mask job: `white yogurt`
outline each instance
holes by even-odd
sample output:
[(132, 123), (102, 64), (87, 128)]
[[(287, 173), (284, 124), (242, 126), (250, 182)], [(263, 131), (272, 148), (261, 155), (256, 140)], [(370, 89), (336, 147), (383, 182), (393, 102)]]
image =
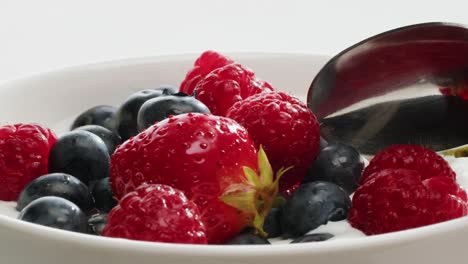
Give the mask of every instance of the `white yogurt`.
[[(309, 232), (309, 234), (318, 233), (329, 233), (335, 236), (329, 240), (338, 240), (351, 239), (365, 236), (365, 234), (358, 230), (354, 228), (349, 224), (347, 220), (342, 220), (344, 221), (332, 222), (321, 226), (316, 229)], [(466, 191), (468, 188), (468, 158), (464, 158), (444, 157), (448, 162), (457, 175), (457, 181)], [(15, 210), (16, 202), (10, 202), (0, 201), (0, 214), (8, 217), (17, 218), (19, 214), (19, 212)], [(274, 244), (286, 244), (290, 242), (290, 240), (284, 240), (276, 238), (270, 240)]]

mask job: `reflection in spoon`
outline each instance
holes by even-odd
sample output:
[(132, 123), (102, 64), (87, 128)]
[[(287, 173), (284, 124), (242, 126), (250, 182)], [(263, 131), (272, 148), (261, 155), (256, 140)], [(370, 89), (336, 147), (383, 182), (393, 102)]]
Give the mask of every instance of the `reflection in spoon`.
[[(462, 101), (451, 97), (426, 97), (432, 95), (455, 95), (461, 98), (468, 98), (467, 86), (468, 74), (468, 30), (465, 26), (443, 23), (425, 23), (392, 30), (367, 39), (345, 50), (330, 60), (317, 75), (311, 85), (308, 95), (308, 104), (322, 123), (322, 134), (327, 140), (349, 143), (364, 153), (372, 154), (390, 144), (403, 143), (421, 144), (436, 150), (468, 143), (464, 116), (468, 116), (468, 111)], [(347, 114), (344, 110), (353, 106), (353, 110)], [(395, 101), (396, 94), (400, 101)]]

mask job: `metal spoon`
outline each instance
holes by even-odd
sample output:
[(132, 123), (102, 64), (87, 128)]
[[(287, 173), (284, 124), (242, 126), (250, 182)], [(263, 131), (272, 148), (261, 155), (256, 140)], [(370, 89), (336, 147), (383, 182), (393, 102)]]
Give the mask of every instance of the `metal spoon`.
[(328, 141), (349, 143), (364, 154), (371, 155), (392, 144), (405, 143), (421, 144), (437, 151), (453, 148), (468, 143), (468, 28), (462, 25), (435, 22), (407, 26), (382, 33), (351, 46), (334, 57), (325, 65), (313, 80), (308, 93), (308, 105), (320, 119), (322, 136)]

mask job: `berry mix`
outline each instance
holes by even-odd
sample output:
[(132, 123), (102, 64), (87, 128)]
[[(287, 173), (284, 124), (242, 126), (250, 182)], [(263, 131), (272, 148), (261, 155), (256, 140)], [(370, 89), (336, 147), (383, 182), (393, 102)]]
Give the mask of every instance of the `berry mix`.
[(198, 58), (178, 88), (167, 86), (139, 91), (129, 96), (119, 107), (97, 106), (84, 112), (75, 119), (70, 131), (57, 138), (51, 130), (37, 124), (15, 124), (0, 127), (0, 201), (16, 201), (20, 220), (65, 230), (126, 239), (173, 243), (204, 244), (270, 244), (270, 238), (291, 239), (292, 243), (318, 242), (333, 239), (333, 234), (313, 231), (330, 222), (345, 221), (368, 236), (434, 224), (468, 215), (467, 193), (457, 183), (455, 173), (441, 156), (432, 150), (416, 145), (395, 145), (381, 151), (367, 165), (358, 151), (344, 142), (328, 143), (320, 136), (320, 126), (313, 112), (297, 98), (275, 90), (271, 84), (258, 78), (252, 70), (216, 52), (207, 51)]

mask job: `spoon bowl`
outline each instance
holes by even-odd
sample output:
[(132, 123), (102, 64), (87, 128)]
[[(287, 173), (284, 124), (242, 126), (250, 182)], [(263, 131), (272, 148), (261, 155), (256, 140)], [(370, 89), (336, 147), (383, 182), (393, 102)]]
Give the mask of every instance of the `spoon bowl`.
[(411, 143), (423, 145), (437, 151), (452, 148), (468, 143), (468, 124), (463, 120), (468, 113), (468, 28), (462, 25), (436, 22), (408, 26), (391, 30), (366, 39), (346, 49), (328, 61), (315, 77), (308, 91), (308, 105), (320, 119), (322, 136), (328, 141), (349, 143), (364, 154), (371, 155), (390, 145)]

